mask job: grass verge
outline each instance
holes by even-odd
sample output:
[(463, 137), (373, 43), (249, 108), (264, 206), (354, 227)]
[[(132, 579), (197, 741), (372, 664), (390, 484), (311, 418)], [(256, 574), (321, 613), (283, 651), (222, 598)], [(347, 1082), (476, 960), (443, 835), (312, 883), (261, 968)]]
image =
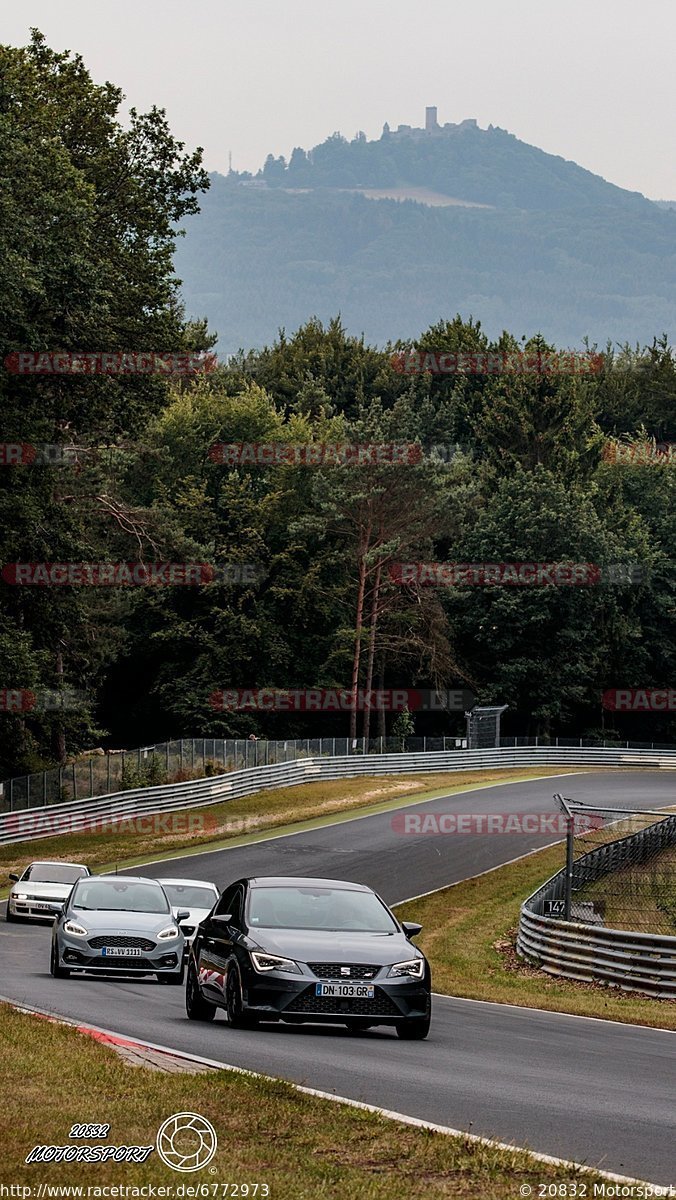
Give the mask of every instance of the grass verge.
[(398, 918), (419, 921), (425, 928), (416, 940), (432, 963), (434, 991), (446, 994), (672, 1029), (676, 1028), (676, 1001), (654, 999), (600, 984), (578, 982), (556, 977), (525, 964), (516, 954), (515, 945), (520, 906), (525, 898), (564, 864), (564, 848), (559, 844), (477, 877), (454, 885), (396, 908)]
[[(538, 1162), (525, 1152), (500, 1150), (467, 1139), (414, 1128), (376, 1115), (306, 1095), (281, 1082), (263, 1080), (228, 1072), (164, 1075), (127, 1065), (111, 1050), (69, 1028), (20, 1013), (3, 1004), (0, 1008), (0, 1075), (11, 1098), (11, 1121), (4, 1124), (0, 1182), (6, 1184), (109, 1186), (136, 1187), (151, 1184), (168, 1187), (174, 1197), (180, 1184), (197, 1187), (197, 1196), (225, 1196), (224, 1184), (268, 1184), (270, 1200), (311, 1200), (341, 1196), (357, 1200), (432, 1200), (449, 1197), (513, 1200), (527, 1184), (537, 1197), (539, 1183), (568, 1183), (584, 1178), (589, 1188), (601, 1177)], [(35, 1145), (67, 1145), (73, 1123), (109, 1123), (108, 1145), (150, 1145), (164, 1119), (185, 1111), (201, 1114), (214, 1124), (220, 1144), (210, 1167), (188, 1176), (175, 1173), (153, 1153), (145, 1164), (24, 1164), (26, 1156)]]
[(17, 871), (32, 861), (41, 859), (78, 861), (100, 870), (116, 866), (125, 867), (178, 852), (189, 854), (201, 849), (242, 844), (272, 829), (282, 832), (290, 825), (308, 821), (321, 821), (345, 814), (378, 812), (407, 803), (409, 799), (448, 794), (498, 781), (516, 781), (574, 772), (577, 768), (554, 767), (549, 770), (539, 768), (482, 770), (462, 772), (365, 777), (319, 782), (268, 790), (208, 807), (120, 822), (97, 830), (65, 833), (33, 841), (0, 847), (0, 895), (6, 894), (9, 870)]

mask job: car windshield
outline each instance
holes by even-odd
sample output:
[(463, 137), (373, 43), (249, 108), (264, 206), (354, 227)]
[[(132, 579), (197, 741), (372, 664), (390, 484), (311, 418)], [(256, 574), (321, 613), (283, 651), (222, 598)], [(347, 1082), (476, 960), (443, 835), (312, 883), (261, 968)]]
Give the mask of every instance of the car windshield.
[(162, 886), (172, 905), (177, 907), (198, 908), (211, 910), (217, 897), (212, 889), (206, 886), (163, 882)]
[(397, 925), (388, 911), (374, 893), (354, 891), (340, 888), (288, 886), (251, 888), (248, 909), (249, 926), (257, 927), (335, 931), (346, 932), (373, 932), (392, 933), (397, 930)]
[(29, 880), (34, 883), (38, 882), (64, 884), (72, 884), (86, 874), (86, 868), (67, 864), (41, 863), (33, 863), (26, 869), (21, 880)]
[(72, 900), (72, 908), (102, 911), (120, 911), (159, 914), (171, 912), (168, 901), (160, 885), (148, 882), (126, 881), (122, 877), (111, 880), (92, 879), (82, 883), (76, 888)]

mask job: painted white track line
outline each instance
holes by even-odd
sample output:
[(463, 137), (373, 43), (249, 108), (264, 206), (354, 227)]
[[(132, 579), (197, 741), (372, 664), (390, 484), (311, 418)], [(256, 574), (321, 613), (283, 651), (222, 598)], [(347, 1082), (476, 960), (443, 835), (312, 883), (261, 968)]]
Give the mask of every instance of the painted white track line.
[(614, 1183), (654, 1188), (656, 1195), (674, 1195), (669, 1186), (612, 1173), (597, 1168), (537, 1152), (530, 1149), (426, 1121), (406, 1114), (372, 1105), (333, 1093), (329, 1093), (217, 1060), (189, 1054), (164, 1046), (64, 1017), (46, 1010), (14, 1002), (0, 995), (0, 1000), (9, 1004), (18, 1011), (50, 1018), (59, 1023), (105, 1035), (111, 1038), (121, 1038), (130, 1043), (194, 1063), (276, 1083), (285, 1083), (298, 1092), (324, 1100), (331, 1101), (376, 1114), (384, 1118), (412, 1126), (460, 1138), (474, 1143), (508, 1152), (528, 1153), (535, 1161), (551, 1165), (567, 1167), (571, 1170), (585, 1174), (597, 1174)]

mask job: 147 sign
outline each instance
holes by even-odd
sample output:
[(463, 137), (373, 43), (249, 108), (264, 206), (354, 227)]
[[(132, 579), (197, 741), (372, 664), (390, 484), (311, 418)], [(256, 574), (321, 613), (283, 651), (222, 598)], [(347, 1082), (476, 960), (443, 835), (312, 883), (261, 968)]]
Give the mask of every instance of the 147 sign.
[(562, 899), (557, 899), (555, 900), (545, 900), (543, 903), (543, 912), (545, 916), (550, 916), (565, 917), (565, 901)]

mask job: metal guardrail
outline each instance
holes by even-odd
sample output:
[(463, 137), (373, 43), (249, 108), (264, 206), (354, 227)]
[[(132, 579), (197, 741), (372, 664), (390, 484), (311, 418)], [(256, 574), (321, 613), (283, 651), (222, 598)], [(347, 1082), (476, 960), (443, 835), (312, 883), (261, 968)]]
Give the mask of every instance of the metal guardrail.
[[(257, 739), (183, 738), (129, 750), (99, 752), (59, 767), (0, 781), (0, 812), (44, 806), (108, 795), (122, 790), (163, 784), (183, 778), (197, 778), (238, 770), (281, 763), (307, 757), (400, 752), (402, 739), (378, 737), (371, 739), (340, 737), (277, 740)], [(463, 737), (440, 736), (436, 737), (413, 737), (406, 739), (405, 748), (408, 752), (445, 751), (463, 748), (467, 743)]]
[[(620, 930), (573, 920), (569, 921), (543, 916), (544, 901), (564, 899), (566, 869), (549, 878), (521, 907), (517, 947), (519, 955), (536, 962), (541, 969), (550, 973), (584, 981), (603, 982), (625, 989), (650, 993), (659, 998), (676, 998), (676, 936)], [(676, 843), (676, 813), (635, 833), (597, 847), (576, 861), (573, 870), (573, 891), (627, 864), (647, 859), (660, 850)]]
[(0, 814), (0, 844), (9, 845), (81, 830), (98, 828), (107, 823), (144, 816), (205, 807), (271, 788), (287, 787), (320, 779), (328, 780), (366, 775), (442, 772), (497, 768), (558, 765), (600, 766), (621, 768), (631, 766), (676, 768), (676, 752), (632, 751), (630, 755), (623, 750), (540, 747), (524, 747), (474, 751), (451, 751), (317, 757), (235, 771), (199, 780), (119, 792), (105, 796)]
[[(387, 754), (402, 750), (401, 740), (395, 737), (364, 738), (327, 737), (280, 740), (205, 738), (183, 738), (129, 750), (99, 752), (60, 767), (0, 781), (0, 813), (109, 795), (117, 791), (166, 783), (181, 776), (202, 776), (296, 760), (303, 757)], [(545, 741), (536, 737), (499, 738), (500, 748), (596, 748), (674, 751), (674, 745), (649, 742), (624, 742), (561, 738)], [(467, 747), (466, 736), (412, 736), (404, 740), (404, 749), (408, 754), (459, 750)]]

